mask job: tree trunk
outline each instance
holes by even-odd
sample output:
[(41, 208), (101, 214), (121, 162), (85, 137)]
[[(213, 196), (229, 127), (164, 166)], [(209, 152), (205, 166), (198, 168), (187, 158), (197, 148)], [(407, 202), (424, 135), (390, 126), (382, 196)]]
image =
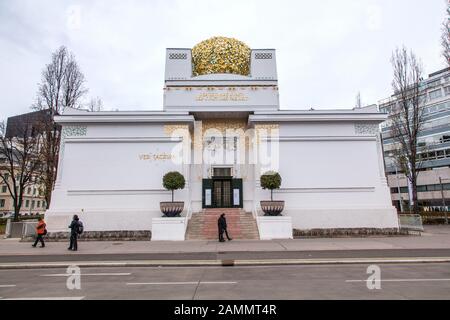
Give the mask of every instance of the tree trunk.
[(273, 189), (271, 189), (271, 201), (273, 201)]
[(174, 202), (174, 190), (170, 190), (172, 191), (172, 202)]
[(16, 202), (14, 205), (14, 216), (13, 220), (14, 222), (18, 222), (19, 220), (20, 208), (17, 204)]

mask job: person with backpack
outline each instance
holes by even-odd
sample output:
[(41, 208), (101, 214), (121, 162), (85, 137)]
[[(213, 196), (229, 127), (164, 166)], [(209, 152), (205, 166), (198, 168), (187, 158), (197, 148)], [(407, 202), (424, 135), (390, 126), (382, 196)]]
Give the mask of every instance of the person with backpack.
[(71, 228), (70, 240), (70, 244), (68, 250), (77, 251), (78, 248), (77, 243), (78, 236), (82, 233), (84, 228), (82, 223), (79, 219), (77, 215), (74, 215), (71, 223), (69, 226), (70, 230)]
[(43, 236), (47, 234), (46, 225), (45, 221), (40, 217), (38, 217), (38, 223), (36, 227), (36, 231), (37, 235), (36, 239), (32, 247), (36, 247), (38, 242), (40, 241), (41, 243), (41, 248), (45, 247), (45, 242), (44, 244)]

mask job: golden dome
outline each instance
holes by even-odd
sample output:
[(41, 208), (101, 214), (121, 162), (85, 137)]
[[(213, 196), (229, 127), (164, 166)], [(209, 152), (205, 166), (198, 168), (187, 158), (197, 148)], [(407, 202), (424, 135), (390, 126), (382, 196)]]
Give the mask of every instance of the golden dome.
[(193, 72), (194, 76), (219, 73), (228, 73), (248, 76), (250, 72), (250, 59), (251, 49), (244, 43), (233, 38), (219, 37), (213, 37), (199, 43), (193, 47), (192, 51), (193, 67)]

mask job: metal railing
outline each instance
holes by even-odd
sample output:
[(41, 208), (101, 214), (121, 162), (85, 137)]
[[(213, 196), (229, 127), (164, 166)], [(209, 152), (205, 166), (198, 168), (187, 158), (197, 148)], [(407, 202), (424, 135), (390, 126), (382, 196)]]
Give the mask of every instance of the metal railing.
[(399, 225), (401, 229), (406, 229), (414, 231), (424, 231), (422, 220), (422, 217), (418, 214), (399, 214), (398, 217)]

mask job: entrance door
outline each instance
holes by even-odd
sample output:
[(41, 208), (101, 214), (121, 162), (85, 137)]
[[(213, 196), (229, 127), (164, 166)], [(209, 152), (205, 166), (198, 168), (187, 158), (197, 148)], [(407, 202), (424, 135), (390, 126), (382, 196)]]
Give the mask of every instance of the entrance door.
[(242, 179), (222, 178), (203, 179), (202, 202), (202, 207), (205, 208), (242, 208), (243, 206)]
[(219, 208), (223, 208), (232, 207), (231, 181), (231, 179), (222, 180), (222, 179), (218, 180), (214, 179), (213, 182), (213, 204), (212, 202), (213, 207)]

